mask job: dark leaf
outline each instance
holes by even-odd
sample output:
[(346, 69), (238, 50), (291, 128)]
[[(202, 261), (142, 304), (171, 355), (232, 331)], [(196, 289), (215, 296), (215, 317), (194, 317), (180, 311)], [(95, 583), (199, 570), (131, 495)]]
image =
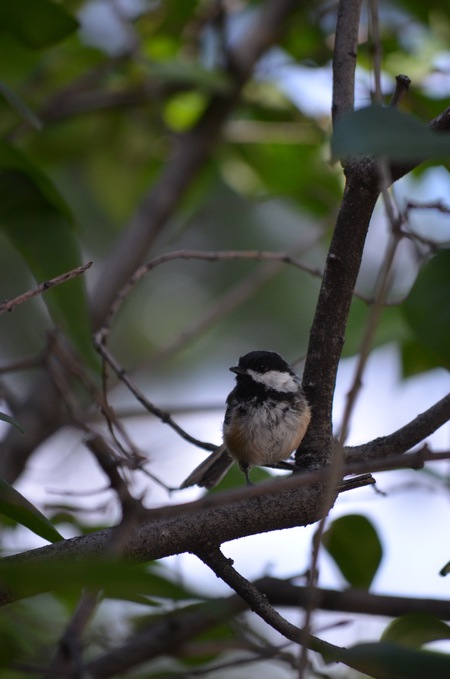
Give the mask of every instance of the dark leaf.
[(0, 20), (1, 32), (9, 34), (32, 49), (40, 49), (60, 41), (75, 31), (78, 27), (78, 23), (61, 5), (48, 0), (20, 0), (20, 2), (11, 2), (7, 0), (0, 0)]
[(441, 365), (450, 366), (450, 250), (442, 250), (435, 255), (421, 270), (412, 289), (402, 306), (405, 317), (419, 342), (430, 355), (430, 360), (435, 362), (439, 360)]
[(348, 515), (336, 519), (324, 534), (323, 541), (325, 547), (337, 565), (343, 575), (352, 587), (368, 589), (379, 567), (383, 553), (382, 547), (377, 533), (371, 522), (365, 517), (361, 515)]
[(450, 656), (432, 652), (407, 649), (391, 643), (382, 642), (380, 643), (363, 643), (350, 648), (344, 652), (342, 662), (374, 679), (421, 679), (442, 678), (450, 676)]
[(336, 124), (332, 140), (332, 154), (335, 159), (354, 156), (381, 156), (398, 161), (411, 160), (418, 161), (433, 158), (442, 158), (450, 154), (450, 134), (437, 133), (429, 129), (423, 123), (412, 116), (393, 108), (385, 108), (377, 106), (371, 106), (344, 115)]
[[(0, 228), (7, 236), (25, 261), (37, 282), (40, 283), (80, 266), (81, 262), (70, 211), (62, 198), (46, 177), (19, 152), (5, 144), (0, 144)], [(55, 323), (65, 331), (75, 346), (91, 365), (95, 364), (94, 354), (92, 346), (84, 282), (80, 276), (53, 288), (43, 295), (43, 300), (47, 306)]]
[(31, 531), (50, 542), (56, 542), (64, 539), (51, 523), (38, 509), (16, 490), (5, 481), (0, 478), (0, 514), (8, 517), (31, 530)]

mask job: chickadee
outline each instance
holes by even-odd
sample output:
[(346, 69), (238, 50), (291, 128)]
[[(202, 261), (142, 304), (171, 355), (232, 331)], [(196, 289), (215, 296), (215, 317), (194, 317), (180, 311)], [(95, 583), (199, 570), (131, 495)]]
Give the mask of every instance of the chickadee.
[(310, 421), (311, 411), (302, 389), (301, 381), (284, 360), (276, 352), (262, 351), (253, 351), (241, 357), (237, 366), (229, 368), (236, 374), (236, 385), (227, 398), (226, 402), (227, 406), (223, 426), (223, 444), (196, 468), (182, 484), (181, 488), (197, 485), (201, 487), (211, 488), (220, 481), (232, 465), (235, 460), (246, 477), (247, 485), (251, 485), (248, 474), (250, 466), (261, 465), (275, 465), (284, 460), (300, 445)]

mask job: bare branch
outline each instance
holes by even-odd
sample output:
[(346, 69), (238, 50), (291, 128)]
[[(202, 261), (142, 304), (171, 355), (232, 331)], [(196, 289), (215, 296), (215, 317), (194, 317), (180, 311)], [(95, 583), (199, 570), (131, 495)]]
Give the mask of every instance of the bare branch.
[(349, 310), (361, 262), (367, 230), (379, 191), (376, 176), (373, 169), (373, 174), (365, 179), (360, 173), (352, 171), (348, 173), (346, 186), (328, 255), (315, 315), (310, 333), (308, 350), (303, 377), (304, 388), (309, 402), (312, 406), (313, 416), (302, 446), (302, 453), (298, 455), (297, 464), (306, 468), (317, 468), (327, 463), (327, 456), (331, 451), (332, 429), (331, 416), (337, 368), (345, 338), (345, 332)]
[(361, 0), (340, 0), (338, 7), (333, 60), (333, 79), (332, 114), (333, 124), (342, 115), (353, 110), (354, 104), (354, 88), (360, 14), (361, 10)]
[(115, 359), (102, 342), (102, 338), (98, 336), (95, 339), (95, 346), (99, 353), (102, 357), (114, 371), (119, 380), (123, 382), (135, 397), (144, 407), (149, 412), (168, 425), (184, 439), (197, 446), (206, 450), (211, 451), (215, 450), (217, 446), (206, 442), (201, 441), (193, 437), (174, 421), (169, 413), (155, 406), (143, 393), (132, 380), (121, 365)]
[(325, 653), (329, 652), (331, 657), (335, 657), (340, 652), (339, 648), (303, 631), (290, 623), (273, 608), (266, 597), (250, 582), (243, 577), (234, 569), (232, 560), (227, 558), (217, 549), (208, 549), (207, 547), (196, 552), (197, 556), (208, 566), (227, 584), (247, 602), (251, 609), (273, 628), (289, 640), (307, 647), (320, 653)]
[(34, 297), (44, 293), (56, 286), (66, 282), (82, 274), (91, 267), (93, 262), (91, 261), (86, 264), (53, 278), (40, 284), (35, 288), (24, 293), (11, 300), (6, 301), (0, 304), (0, 314), (7, 312), (12, 311), (14, 307), (18, 306), (28, 301)]
[(391, 434), (358, 446), (346, 448), (346, 461), (350, 463), (365, 460), (382, 460), (383, 457), (401, 454), (420, 443), (443, 425), (450, 420), (450, 393), (424, 412), (418, 415), (415, 419)]
[[(315, 595), (317, 595), (315, 604), (318, 609), (325, 610), (395, 617), (411, 613), (425, 613), (450, 621), (450, 604), (447, 600), (392, 596), (373, 594), (363, 590), (346, 589), (342, 591), (321, 588), (317, 588)], [(306, 607), (310, 598), (309, 588), (295, 585), (290, 581), (266, 577), (254, 583), (269, 599), (273, 605), (287, 607), (295, 605)]]
[[(283, 479), (276, 479), (252, 487), (208, 495), (195, 502), (146, 510), (144, 520), (133, 530), (128, 533), (123, 556), (138, 563), (149, 561), (184, 552), (195, 552), (206, 539), (218, 545), (224, 542), (251, 535), (315, 523), (322, 513), (321, 506), (324, 495), (324, 485), (329, 475), (329, 469), (323, 469), (303, 474), (295, 474)], [(24, 553), (2, 559), (0, 565), (11, 566), (24, 563), (31, 568), (62, 562), (67, 559), (92, 559), (104, 554), (115, 529), (109, 528), (84, 536), (70, 539)], [(450, 460), (450, 452), (434, 453), (425, 448), (417, 452), (349, 464), (344, 467), (344, 475), (404, 468), (422, 468), (425, 461)], [(5, 586), (4, 572), (2, 572), (4, 585), (0, 591), (0, 606), (15, 600), (17, 596)], [(33, 592), (30, 587), (27, 596), (39, 593), (39, 584)]]
[[(298, 456), (297, 464), (309, 469), (320, 467), (328, 462), (328, 458), (323, 456), (330, 453), (332, 433), (331, 415), (337, 369), (345, 337), (346, 325), (352, 297), (360, 267), (366, 236), (372, 214), (380, 192), (380, 179), (377, 161), (368, 158), (350, 160), (345, 169), (347, 182), (328, 255), (315, 315), (311, 329), (304, 373), (304, 385), (307, 398), (312, 406), (313, 416), (302, 445), (302, 451)], [(428, 124), (431, 129), (444, 132), (450, 130), (450, 106)], [(390, 180), (395, 181), (416, 167), (418, 163), (390, 166)]]
[(321, 270), (298, 259), (298, 253), (306, 251), (315, 245), (323, 234), (315, 233), (313, 237), (305, 243), (296, 248), (296, 254), (281, 252), (253, 250), (223, 250), (207, 251), (186, 249), (169, 252), (159, 256), (138, 268), (117, 294), (109, 310), (104, 324), (102, 328), (102, 334), (106, 334), (110, 328), (112, 319), (117, 313), (124, 302), (139, 281), (160, 265), (177, 260), (196, 260), (213, 262), (242, 259), (246, 260), (265, 261), (291, 265), (316, 276), (321, 277)]

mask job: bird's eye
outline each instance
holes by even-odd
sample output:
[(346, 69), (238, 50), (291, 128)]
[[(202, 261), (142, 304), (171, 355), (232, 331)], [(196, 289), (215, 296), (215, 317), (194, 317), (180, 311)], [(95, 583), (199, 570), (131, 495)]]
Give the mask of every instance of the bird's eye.
[(258, 372), (261, 372), (262, 373), (266, 372), (266, 366), (263, 364), (259, 364), (258, 368)]

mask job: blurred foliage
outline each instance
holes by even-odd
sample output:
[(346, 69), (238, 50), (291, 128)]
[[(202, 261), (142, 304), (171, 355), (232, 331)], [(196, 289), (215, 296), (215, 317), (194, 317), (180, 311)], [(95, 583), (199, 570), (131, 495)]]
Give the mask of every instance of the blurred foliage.
[[(94, 266), (86, 277), (89, 291), (102, 273), (102, 263), (171, 155), (174, 138), (192, 128), (214, 94), (227, 94), (231, 85), (223, 67), (222, 43), (226, 35), (238, 32), (258, 2), (231, 3), (225, 35), (213, 2), (167, 0), (145, 3), (131, 16), (104, 7), (116, 27), (108, 38), (105, 15), (91, 13), (101, 2), (24, 0), (16, 4), (0, 0), (0, 236), (1, 297), (11, 298), (36, 284), (93, 258)], [(275, 250), (295, 255), (310, 269), (321, 272), (343, 189), (342, 168), (331, 160), (329, 115), (323, 115), (324, 103), (312, 86), (286, 84), (281, 66), (302, 67), (319, 80), (331, 61), (335, 22), (334, 3), (306, 3), (293, 18), (281, 43), (260, 65), (226, 124), (222, 139), (148, 257), (179, 248)], [(156, 268), (136, 288), (113, 325), (112, 348), (121, 361), (144, 377), (175, 371), (178, 380), (204, 366), (218, 367), (255, 346), (275, 349), (295, 361), (304, 356), (320, 280), (300, 268), (249, 260), (211, 263), (179, 260)], [(433, 146), (432, 157), (447, 151), (448, 142), (435, 146), (435, 136), (422, 125), (448, 105), (448, 71), (439, 66), (439, 57), (450, 41), (449, 0), (381, 2), (380, 22), (387, 90), (394, 87), (393, 76), (404, 71), (414, 82), (399, 111), (366, 108), (343, 121), (334, 138), (334, 154), (375, 153), (414, 157)], [(47, 569), (1, 571), (3, 579), (23, 597), (44, 589), (54, 593), (9, 607), (0, 613), (0, 677), (20, 676), (20, 671), (6, 670), (13, 662), (48, 663), (81, 586), (104, 589), (104, 595), (140, 603), (132, 625), (139, 628), (199, 597), (167, 570), (103, 563), (56, 565)], [(449, 364), (449, 250), (428, 256), (439, 247), (439, 239), (425, 229), (425, 235), (410, 253), (409, 261), (396, 263), (395, 280), (418, 271), (417, 281), (402, 289), (406, 302), (386, 308), (377, 331), (375, 345), (396, 341), (402, 353), (405, 375)], [(48, 330), (58, 323), (93, 369), (88, 304), (84, 281), (78, 278), (1, 318), (0, 361), (4, 365), (45, 350)], [(347, 516), (334, 522), (325, 536), (327, 549), (347, 581), (353, 586), (369, 588), (383, 555), (377, 532), (363, 516)], [(446, 676), (449, 661), (423, 651), (413, 656), (397, 645), (375, 644), (349, 649), (348, 665), (358, 664), (370, 676)], [(51, 540), (59, 535), (37, 508), (8, 486), (3, 486), (0, 501), (6, 515)], [(409, 620), (393, 623), (385, 639), (399, 645), (406, 636), (424, 642), (445, 636), (442, 626)], [(371, 306), (355, 297), (347, 332), (346, 355), (356, 354)], [(374, 48), (363, 29), (358, 57), (359, 75), (358, 105), (370, 105), (369, 73)], [(371, 300), (386, 241), (381, 234), (378, 245), (369, 254), (357, 284)], [(116, 631), (102, 605), (93, 626), (101, 639), (87, 639), (93, 646), (113, 648), (124, 630)], [(80, 533), (94, 530), (88, 521), (63, 511), (54, 517)], [(185, 657), (191, 666), (220, 655), (213, 643)], [(201, 639), (219, 642), (232, 636), (228, 622), (205, 631)], [(224, 480), (220, 490), (243, 482), (236, 468)], [(11, 389), (22, 389), (27, 376), (8, 376)], [(267, 479), (267, 471), (253, 470), (254, 481)], [(234, 300), (226, 314), (221, 312), (232, 291)], [(192, 340), (178, 343), (188, 329)], [(392, 662), (403, 669), (392, 675)], [(395, 134), (386, 136), (387, 124)]]

